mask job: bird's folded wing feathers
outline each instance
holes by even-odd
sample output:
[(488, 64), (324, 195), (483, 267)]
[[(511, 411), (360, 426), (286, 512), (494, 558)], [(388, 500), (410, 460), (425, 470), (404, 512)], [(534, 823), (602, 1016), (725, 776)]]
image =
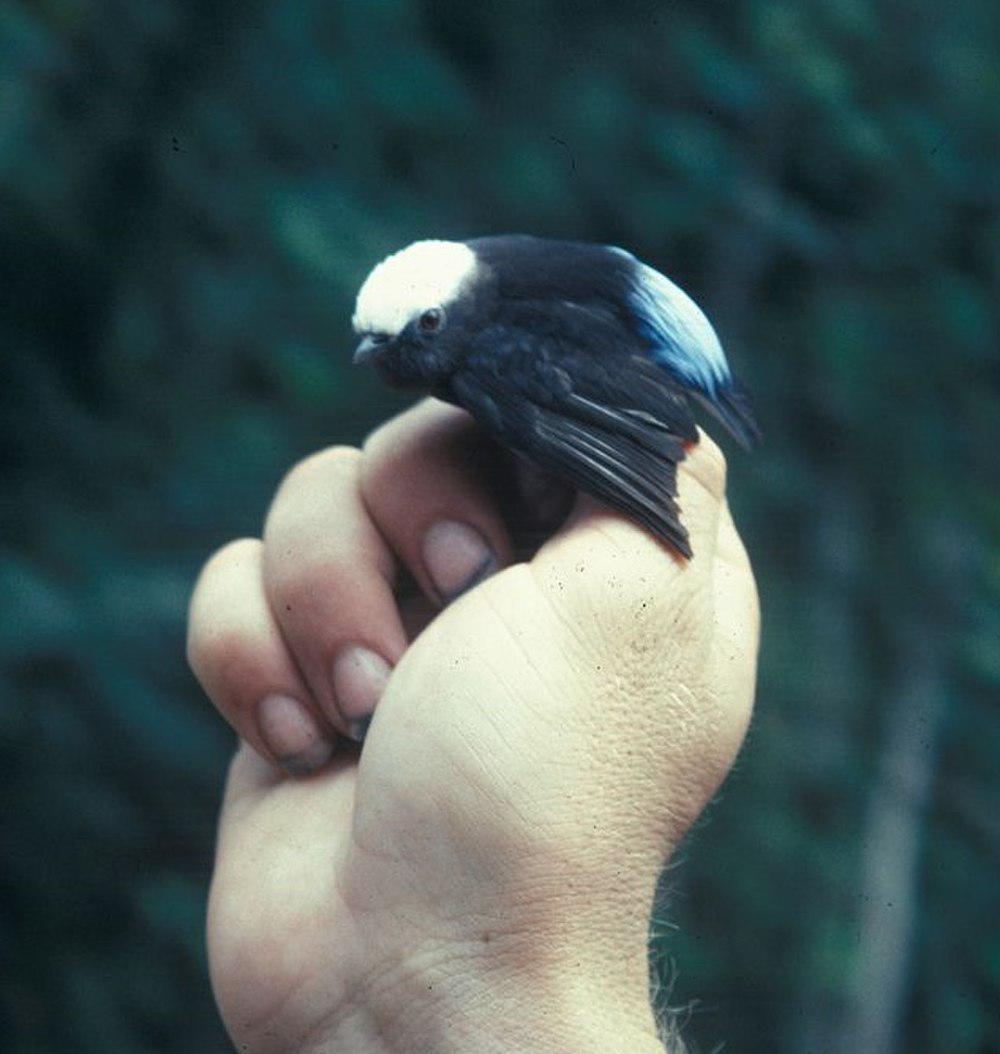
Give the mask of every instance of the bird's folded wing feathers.
[(684, 456), (684, 443), (697, 441), (697, 430), (689, 407), (681, 391), (662, 371), (642, 357), (616, 360), (611, 366), (578, 356), (570, 358), (571, 370), (564, 365), (568, 357), (548, 356), (535, 345), (528, 351), (511, 350), (497, 355), (498, 343), (491, 341), (490, 355), (470, 355), (451, 381), (453, 400), (467, 409), (497, 437), (549, 470), (629, 516), (672, 544), (683, 556), (692, 556), (687, 534), (680, 521), (676, 498), (676, 465)]
[(535, 423), (536, 434), (540, 442), (530, 452), (540, 462), (558, 471), (578, 488), (605, 501), (671, 543), (679, 552), (688, 557), (692, 556), (686, 529), (681, 525), (676, 500), (676, 462), (663, 458), (658, 459), (623, 435), (543, 409), (537, 413)]

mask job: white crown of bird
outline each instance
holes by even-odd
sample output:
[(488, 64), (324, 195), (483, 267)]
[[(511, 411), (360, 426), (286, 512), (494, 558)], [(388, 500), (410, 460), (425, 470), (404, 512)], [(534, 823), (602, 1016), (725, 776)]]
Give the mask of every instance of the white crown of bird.
[(476, 254), (464, 243), (444, 240), (427, 240), (416, 242), (386, 258), (373, 269), (359, 291), (352, 323), (358, 333), (380, 333), (394, 336), (400, 333), (411, 320), (427, 309), (444, 306), (455, 299), (476, 270)]

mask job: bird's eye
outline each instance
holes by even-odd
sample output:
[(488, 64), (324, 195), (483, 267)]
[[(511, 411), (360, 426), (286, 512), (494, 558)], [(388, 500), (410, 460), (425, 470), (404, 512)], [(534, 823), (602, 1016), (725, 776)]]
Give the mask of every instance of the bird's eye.
[(443, 322), (444, 316), (442, 310), (438, 308), (432, 308), (423, 312), (419, 319), (419, 327), (422, 332), (427, 333), (431, 333), (440, 329)]

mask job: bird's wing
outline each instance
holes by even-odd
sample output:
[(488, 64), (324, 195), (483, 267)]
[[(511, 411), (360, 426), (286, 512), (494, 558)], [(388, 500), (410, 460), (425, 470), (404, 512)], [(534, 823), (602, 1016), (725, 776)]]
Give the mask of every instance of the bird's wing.
[(626, 300), (639, 336), (648, 343), (653, 359), (692, 392), (706, 408), (717, 417), (744, 448), (750, 448), (760, 441), (761, 435), (745, 391), (731, 372), (719, 340), (710, 322), (694, 301), (678, 286), (660, 272), (636, 259), (620, 248), (615, 251), (633, 261), (633, 270), (627, 284)]
[(462, 367), (452, 376), (450, 397), (474, 415), (497, 439), (517, 450), (551, 472), (638, 521), (688, 557), (692, 556), (686, 531), (680, 522), (676, 498), (676, 465), (684, 456), (684, 443), (698, 440), (692, 413), (678, 385), (640, 353), (601, 360), (560, 344), (558, 339), (503, 327), (480, 333)]

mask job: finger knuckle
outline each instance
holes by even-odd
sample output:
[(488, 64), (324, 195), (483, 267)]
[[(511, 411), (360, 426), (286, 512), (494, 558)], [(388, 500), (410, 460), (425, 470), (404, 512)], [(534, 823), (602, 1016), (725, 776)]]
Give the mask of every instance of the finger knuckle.
[(210, 581), (222, 572), (228, 573), (237, 568), (253, 566), (258, 560), (262, 545), (261, 539), (252, 537), (244, 537), (230, 541), (218, 549), (207, 559), (198, 583)]
[(215, 551), (206, 561), (199, 573), (192, 591), (188, 611), (188, 623), (190, 627), (197, 623), (197, 613), (211, 598), (222, 582), (241, 569), (251, 569), (259, 565), (262, 542), (256, 538), (246, 537), (231, 541)]
[(279, 491), (300, 485), (312, 485), (318, 477), (326, 477), (332, 473), (344, 472), (349, 474), (355, 472), (361, 456), (361, 451), (357, 448), (342, 443), (313, 453), (296, 463), (285, 475), (280, 486)]
[(470, 423), (468, 415), (457, 407), (446, 405), (434, 399), (426, 399), (403, 413), (383, 423), (370, 433), (364, 442), (362, 448), (366, 463), (397, 462), (418, 452), (424, 453), (457, 440), (459, 436), (467, 434)]
[(392, 438), (395, 428), (395, 421), (391, 420), (381, 424), (366, 436), (362, 443), (362, 454), (366, 460), (377, 456), (388, 446), (393, 445)]
[(407, 428), (400, 418), (395, 418), (381, 425), (372, 432), (363, 442), (362, 451), (364, 462), (364, 481), (369, 482), (374, 478), (382, 478), (395, 474), (402, 460), (412, 454), (420, 439), (420, 435)]
[(259, 565), (262, 542), (258, 538), (246, 537), (231, 541), (214, 552), (204, 564), (193, 589), (189, 606), (185, 652), (188, 665), (197, 676), (217, 665), (218, 653), (216, 635), (212, 629), (215, 621), (198, 615), (212, 605), (213, 598), (225, 580), (242, 571), (255, 573)]

